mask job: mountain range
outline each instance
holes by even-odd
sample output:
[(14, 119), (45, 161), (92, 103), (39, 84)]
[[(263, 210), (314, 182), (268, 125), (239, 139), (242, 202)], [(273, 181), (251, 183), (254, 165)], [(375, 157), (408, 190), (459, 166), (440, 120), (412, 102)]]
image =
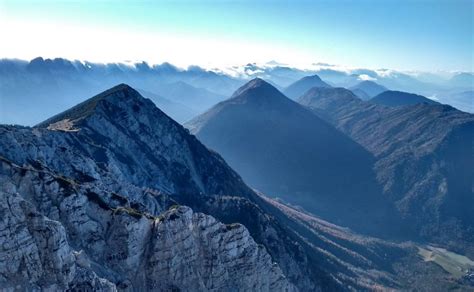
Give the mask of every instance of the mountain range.
[[(412, 237), (439, 243), (472, 256), (473, 226), (474, 221), (472, 187), (474, 177), (472, 148), (474, 127), (474, 116), (460, 111), (450, 106), (436, 103), (423, 103), (398, 107), (390, 107), (362, 101), (349, 91), (344, 89), (329, 89), (313, 88), (297, 101), (346, 134), (374, 155), (375, 160), (374, 171), (378, 181), (382, 185), (384, 197), (396, 207), (406, 229), (411, 230)], [(335, 92), (341, 90), (344, 94)]]
[[(384, 69), (377, 70), (359, 69), (342, 69), (329, 64), (314, 64), (314, 69), (299, 69), (275, 62), (266, 64), (249, 64), (221, 69), (205, 69), (195, 66), (182, 69), (167, 63), (152, 65), (145, 62), (131, 63), (114, 63), (102, 64), (85, 61), (69, 60), (60, 58), (50, 59), (38, 57), (29, 61), (10, 59), (0, 59), (0, 122), (10, 124), (33, 125), (82, 101), (84, 97), (93, 95), (119, 83), (125, 82), (136, 88), (185, 106), (193, 112), (193, 116), (202, 113), (218, 102), (229, 96), (238, 88), (253, 78), (260, 77), (279, 89), (284, 90), (293, 83), (307, 76), (314, 76), (329, 86), (351, 88), (360, 83), (367, 84), (364, 80), (374, 82), (388, 89), (419, 94), (468, 112), (473, 112), (472, 96), (464, 92), (473, 91), (472, 74), (467, 72), (452, 74), (447, 78), (435, 74), (407, 73)], [(186, 122), (190, 114), (181, 115), (177, 113), (175, 104), (158, 104), (162, 110), (181, 123)], [(297, 98), (312, 87), (305, 87), (291, 98)], [(363, 99), (368, 98), (359, 89), (352, 90)]]
[[(416, 268), (419, 285), (431, 285), (430, 276), (443, 274), (440, 270), (431, 271), (430, 266), (418, 258), (413, 244), (397, 244), (357, 234), (270, 198), (248, 187), (237, 173), (215, 152), (207, 148), (194, 136), (128, 85), (120, 84), (32, 127), (0, 125), (0, 182), (1, 238), (0, 257), (4, 259), (0, 265), (2, 289), (96, 290), (100, 291), (131, 290), (221, 290), (297, 291), (383, 289), (408, 287)], [(271, 86), (257, 79), (236, 92), (236, 103), (244, 92), (257, 85), (267, 88)], [(327, 136), (345, 140), (324, 122), (319, 127), (328, 131)], [(441, 277), (432, 284), (449, 288), (449, 281)], [(321, 122), (320, 118), (309, 118), (310, 111), (303, 111), (309, 120)], [(297, 106), (292, 100), (285, 99), (281, 102)], [(359, 147), (362, 157), (366, 153)]]
[[(158, 104), (161, 108), (175, 119), (184, 122), (191, 116), (201, 113), (229, 94), (243, 83), (225, 75), (203, 70), (192, 66), (186, 70), (179, 69), (167, 63), (161, 65), (151, 66), (143, 62), (131, 65), (121, 64), (99, 64), (87, 62), (71, 61), (59, 58), (53, 59), (36, 58), (28, 62), (13, 60), (0, 60), (0, 118), (2, 123), (29, 125), (33, 125), (82, 101), (85, 96), (90, 96), (124, 81), (145, 92), (151, 97), (161, 96), (157, 101), (169, 100)], [(189, 108), (179, 112), (175, 111), (182, 105)]]
[(205, 113), (188, 122), (185, 126), (210, 148), (220, 153), (233, 169), (238, 172), (249, 185), (269, 195), (281, 198), (293, 204), (305, 205), (305, 209), (319, 215), (324, 216), (334, 222), (349, 224), (353, 227), (377, 228), (371, 225), (383, 220), (388, 220), (389, 211), (380, 199), (380, 191), (372, 171), (374, 160), (371, 154), (327, 123), (297, 103), (289, 99), (268, 83), (257, 78), (238, 89), (231, 98), (218, 104)]
[(401, 239), (414, 238), (448, 245), (463, 253), (471, 253), (470, 243), (473, 239), (472, 226), (474, 222), (470, 203), (460, 206), (456, 202), (471, 202), (474, 173), (469, 167), (472, 162), (472, 115), (435, 102), (426, 102), (427, 98), (402, 92), (386, 91), (375, 98), (387, 96), (396, 100), (403, 106), (396, 107), (393, 101), (387, 106), (371, 101), (362, 101), (351, 91), (345, 88), (323, 87), (313, 87), (298, 99), (300, 107), (262, 79), (254, 79), (235, 92), (231, 98), (218, 104), (205, 113), (191, 120), (186, 126), (207, 146), (218, 151), (231, 166), (238, 171), (249, 185), (271, 196), (280, 198), (289, 203), (297, 205), (328, 220), (364, 233)]
[(193, 65), (184, 70), (167, 63), (152, 66), (145, 62), (108, 64), (38, 58), (28, 61), (0, 59), (0, 124), (0, 156), (0, 286), (0, 290), (163, 291), (326, 291), (395, 290), (438, 291), (473, 289), (474, 248), (473, 146), (474, 116), (466, 112), (472, 106), (472, 73), (444, 75), (361, 69), (343, 70), (329, 64), (314, 64), (316, 69), (296, 69), (276, 62), (207, 70)]

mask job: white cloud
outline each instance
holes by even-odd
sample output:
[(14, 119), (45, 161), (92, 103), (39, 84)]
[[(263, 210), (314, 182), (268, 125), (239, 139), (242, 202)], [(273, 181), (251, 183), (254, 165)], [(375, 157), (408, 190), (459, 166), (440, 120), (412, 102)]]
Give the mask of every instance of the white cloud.
[(367, 81), (373, 81), (377, 80), (377, 79), (366, 74), (362, 74), (358, 76), (359, 81), (360, 80)]

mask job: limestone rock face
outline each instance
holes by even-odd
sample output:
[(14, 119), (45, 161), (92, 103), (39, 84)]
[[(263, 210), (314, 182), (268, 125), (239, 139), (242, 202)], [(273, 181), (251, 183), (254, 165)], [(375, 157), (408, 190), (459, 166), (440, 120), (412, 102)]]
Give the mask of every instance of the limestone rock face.
[[(163, 205), (154, 204), (157, 216), (141, 212), (124, 204), (113, 208), (113, 200), (107, 201), (100, 199), (107, 197), (105, 193), (94, 193), (91, 188), (68, 181), (62, 181), (57, 176), (36, 170), (21, 168), (5, 161), (0, 161), (0, 208), (2, 216), (0, 240), (3, 244), (0, 253), (2, 259), (0, 287), (32, 289), (94, 289), (106, 291), (121, 290), (139, 290), (168, 291), (174, 289), (189, 291), (253, 290), (258, 291), (296, 291), (295, 287), (289, 283), (277, 264), (273, 263), (264, 246), (256, 244), (243, 224), (224, 225), (210, 216), (193, 212), (189, 207), (177, 206), (168, 211), (162, 211), (172, 203), (163, 199)], [(47, 218), (40, 214), (32, 204), (22, 198), (27, 198), (57, 222)], [(68, 237), (76, 249), (69, 246)], [(96, 273), (105, 278), (99, 278)]]
[[(155, 221), (155, 230), (147, 272), (149, 279), (147, 285), (150, 290), (160, 286), (166, 290), (178, 288), (184, 291), (228, 291), (237, 288), (241, 291), (293, 291), (294, 289), (286, 280), (277, 264), (274, 264), (263, 246), (256, 244), (245, 227), (240, 224), (225, 225), (217, 221), (213, 217), (198, 213), (193, 213), (189, 207), (180, 207), (165, 213), (161, 221)], [(258, 275), (267, 275), (262, 278)]]
[(25, 201), (17, 194), (0, 192), (0, 240), (1, 244), (0, 249), (0, 289), (11, 290), (64, 290), (70, 288), (85, 286), (103, 291), (116, 291), (115, 285), (104, 279), (98, 278), (96, 274), (88, 269), (84, 269), (76, 264), (76, 257), (68, 243), (65, 229), (59, 222), (48, 219), (37, 212), (32, 205)]

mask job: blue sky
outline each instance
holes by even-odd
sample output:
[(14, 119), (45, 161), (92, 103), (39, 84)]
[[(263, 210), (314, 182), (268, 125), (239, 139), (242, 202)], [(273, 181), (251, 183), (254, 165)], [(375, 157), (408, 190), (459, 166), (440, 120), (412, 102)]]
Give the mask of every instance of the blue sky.
[(41, 55), (47, 57), (61, 57), (97, 61), (145, 60), (154, 63), (169, 61), (182, 66), (197, 64), (205, 67), (239, 65), (243, 62), (263, 62), (272, 60), (302, 66), (316, 62), (324, 62), (354, 67), (431, 71), (442, 70), (473, 71), (474, 33), (473, 0), (426, 0), (292, 1), (17, 1), (0, 0), (0, 19), (2, 26), (10, 29), (0, 31), (1, 41), (9, 45), (0, 46), (0, 57), (32, 58)]

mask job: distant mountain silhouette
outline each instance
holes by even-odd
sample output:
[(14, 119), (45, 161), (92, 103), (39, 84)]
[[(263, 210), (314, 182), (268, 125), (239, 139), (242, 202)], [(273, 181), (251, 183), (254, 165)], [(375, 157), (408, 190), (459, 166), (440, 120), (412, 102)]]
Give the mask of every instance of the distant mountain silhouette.
[[(310, 74), (315, 74), (323, 79), (326, 85), (322, 84), (315, 78), (318, 84), (311, 83), (295, 93), (284, 93), (298, 97), (313, 86), (324, 86), (328, 85), (348, 88), (360, 81), (361, 74), (376, 78), (379, 84), (394, 90), (418, 93), (427, 96), (438, 96), (440, 101), (450, 104), (466, 111), (470, 111), (470, 105), (452, 98), (450, 94), (472, 90), (472, 72), (457, 73), (451, 80), (445, 80), (438, 76), (434, 78), (423, 78), (391, 70), (381, 72), (365, 69), (352, 70), (348, 72), (329, 68), (312, 71), (303, 70), (280, 64), (258, 65), (254, 63), (228, 68), (224, 72), (219, 69), (207, 70), (193, 65), (184, 70), (169, 63), (152, 65), (145, 62), (133, 63), (112, 63), (102, 64), (85, 61), (76, 61), (59, 58), (50, 59), (39, 57), (29, 61), (10, 59), (0, 59), (0, 122), (32, 125), (58, 112), (66, 109), (81, 101), (82, 97), (95, 94), (119, 83), (126, 83), (132, 86), (161, 96), (171, 101), (180, 103), (200, 113), (213, 105), (211, 101), (217, 101), (229, 96), (250, 78), (261, 77), (270, 82), (278, 88), (284, 88)], [(354, 93), (364, 100), (365, 95), (359, 90), (353, 89)], [(195, 104), (187, 104), (182, 100), (174, 100), (175, 97), (186, 99)], [(172, 113), (173, 109), (168, 113), (175, 118), (181, 119)], [(161, 110), (170, 111), (164, 105)], [(175, 94), (171, 98), (167, 93)], [(181, 81), (187, 85), (182, 86)], [(190, 96), (184, 96), (188, 92)]]
[(296, 99), (302, 95), (308, 90), (314, 87), (332, 87), (321, 79), (318, 75), (311, 75), (313, 76), (308, 76), (304, 77), (301, 79), (288, 86), (283, 92), (286, 96), (292, 99)]
[(397, 106), (401, 106), (419, 104), (438, 104), (438, 102), (432, 100), (420, 95), (405, 92), (397, 91), (386, 91), (382, 93), (377, 95), (368, 101), (372, 103), (379, 104), (392, 107)]
[(452, 86), (456, 86), (460, 87), (473, 89), (474, 85), (474, 73), (470, 72), (462, 72), (457, 74), (456, 74), (449, 80), (449, 84)]
[(381, 190), (377, 186), (372, 169), (374, 158), (360, 146), (303, 107), (286, 97), (274, 87), (260, 79), (254, 79), (237, 90), (231, 98), (220, 103), (205, 113), (195, 118), (186, 125), (197, 137), (209, 147), (219, 152), (230, 165), (240, 173), (249, 185), (270, 195), (281, 197), (290, 202), (303, 205), (307, 210), (334, 220), (339, 223), (369, 229), (374, 222), (374, 218), (386, 211), (380, 201)]
[(356, 85), (349, 88), (352, 91), (360, 98), (363, 100), (367, 100), (385, 91), (388, 91), (386, 87), (380, 85), (373, 81), (366, 80), (361, 82)]
[[(84, 96), (91, 96), (116, 84), (124, 82), (142, 90), (159, 95), (173, 102), (180, 103), (196, 112), (201, 113), (230, 94), (243, 83), (243, 81), (193, 66), (186, 70), (180, 69), (168, 63), (153, 66), (143, 62), (130, 65), (117, 63), (103, 64), (67, 60), (59, 58), (53, 59), (44, 59), (40, 57), (34, 59), (29, 62), (4, 59), (0, 59), (0, 122), (30, 125), (37, 123), (56, 113), (64, 110), (80, 102)], [(159, 104), (160, 108), (179, 121), (183, 120), (181, 115), (185, 116), (189, 115), (189, 111), (178, 113), (175, 104)]]

